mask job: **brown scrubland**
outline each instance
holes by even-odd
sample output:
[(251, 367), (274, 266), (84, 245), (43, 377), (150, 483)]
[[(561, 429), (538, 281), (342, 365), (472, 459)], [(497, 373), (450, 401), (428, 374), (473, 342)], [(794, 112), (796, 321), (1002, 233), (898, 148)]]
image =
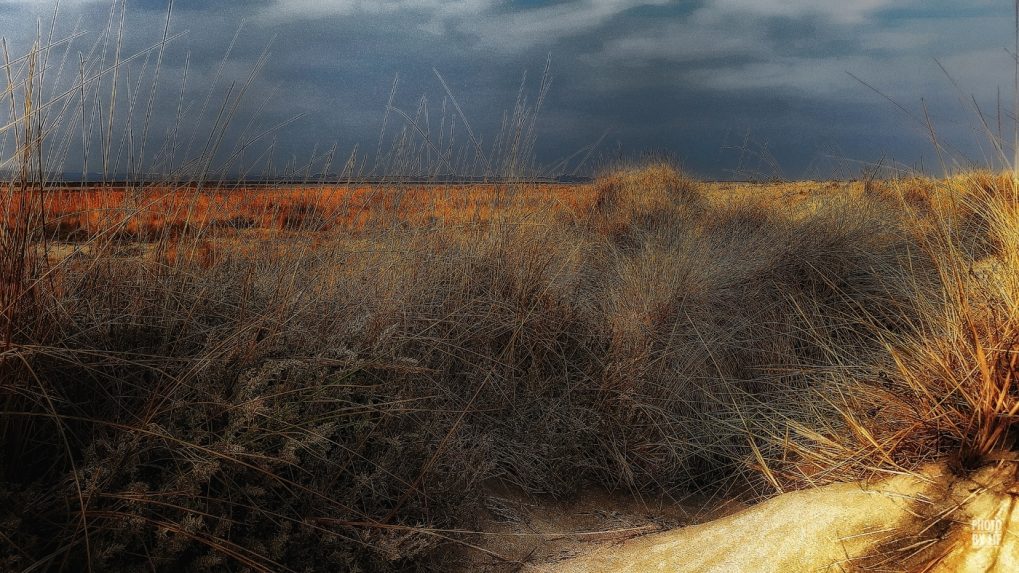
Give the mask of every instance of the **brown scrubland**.
[(275, 195), (252, 191), (157, 187), (63, 191), (17, 180), (3, 190), (4, 227), (0, 239), (0, 374), (4, 414), (0, 420), (0, 561), (4, 570), (331, 570), (446, 569), (451, 555), (486, 549), (481, 523), (487, 497), (497, 485), (535, 497), (567, 499), (592, 487), (632, 495), (757, 500), (779, 492), (915, 469), (943, 459), (960, 475), (1006, 455), (1013, 447), (1019, 334), (1019, 204), (1012, 175), (981, 172), (935, 179), (751, 185), (699, 183), (664, 161), (608, 170), (591, 185), (288, 190)]

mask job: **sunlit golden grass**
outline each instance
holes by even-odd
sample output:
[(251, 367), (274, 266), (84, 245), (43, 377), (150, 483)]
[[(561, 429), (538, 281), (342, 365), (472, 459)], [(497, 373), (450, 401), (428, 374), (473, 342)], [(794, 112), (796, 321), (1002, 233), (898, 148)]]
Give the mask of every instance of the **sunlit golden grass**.
[[(2, 455), (24, 462), (4, 469), (2, 493), (18, 514), (3, 514), (6, 563), (13, 569), (58, 558), (78, 568), (242, 564), (259, 571), (323, 562), (394, 568), (441, 558), (450, 544), (472, 544), (471, 529), (492, 479), (532, 492), (565, 495), (591, 485), (651, 494), (761, 495), (887, 471), (912, 471), (928, 461), (952, 457), (962, 472), (1010, 452), (1019, 401), (1015, 375), (1019, 292), (1016, 202), (1007, 177), (977, 174), (949, 179), (863, 183), (716, 184), (697, 182), (665, 163), (609, 173), (592, 184), (572, 186), (251, 189), (203, 191), (179, 188), (6, 191), (6, 204), (25, 206), (4, 237), (5, 268), (21, 271), (4, 288)], [(76, 217), (80, 234), (58, 234), (59, 222)]]
[(781, 451), (781, 460), (773, 460), (788, 485), (825, 483), (885, 471), (902, 471), (947, 458), (960, 473), (1014, 456), (1019, 395), (1015, 380), (1019, 374), (1019, 269), (1016, 256), (1019, 234), (1015, 182), (1011, 175), (976, 172), (941, 180), (923, 179), (881, 182), (866, 193), (884, 203), (891, 198), (925, 262), (924, 268), (910, 269), (904, 280), (914, 281), (920, 273), (933, 274), (935, 288), (920, 295), (911, 311), (900, 313), (904, 330), (875, 322), (870, 309), (860, 308), (860, 319), (883, 350), (864, 363), (854, 363), (844, 349), (831, 347), (829, 352), (837, 367), (817, 370), (819, 411), (828, 411), (828, 423), (820, 415), (811, 423), (778, 424), (784, 433), (772, 432), (768, 441)]

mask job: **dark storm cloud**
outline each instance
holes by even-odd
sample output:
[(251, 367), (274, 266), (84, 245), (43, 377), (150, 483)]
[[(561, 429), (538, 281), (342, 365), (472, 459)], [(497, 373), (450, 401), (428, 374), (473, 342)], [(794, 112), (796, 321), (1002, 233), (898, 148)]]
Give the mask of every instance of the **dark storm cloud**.
[[(172, 127), (185, 56), (190, 54), (187, 122), (213, 124), (220, 96), (200, 114), (208, 87), (242, 86), (266, 45), (271, 53), (238, 114), (259, 113), (259, 125), (270, 126), (304, 113), (303, 118), (278, 134), (278, 150), (285, 156), (307, 156), (335, 144), (344, 152), (356, 144), (374, 148), (393, 77), (401, 76), (396, 105), (412, 114), (425, 93), (435, 122), (444, 93), (431, 69), (441, 70), (477, 131), (490, 141), (505, 110), (513, 107), (521, 74), (528, 69), (533, 93), (547, 53), (552, 53), (555, 81), (540, 123), (539, 156), (547, 164), (597, 140), (608, 129), (600, 153), (605, 156), (651, 150), (672, 152), (699, 174), (712, 177), (728, 176), (738, 169), (796, 176), (833, 174), (823, 172), (882, 160), (912, 165), (933, 153), (909, 118), (845, 72), (851, 72), (918, 114), (924, 97), (941, 133), (972, 159), (983, 161), (975, 114), (958, 100), (973, 93), (984, 110), (995, 112), (998, 87), (1010, 87), (1011, 6), (1005, 2), (890, 1), (772, 0), (588, 0), (507, 2), (492, 0), (359, 0), (221, 1), (175, 0), (171, 33), (187, 31), (167, 48), (153, 132), (161, 136)], [(128, 50), (139, 50), (159, 40), (166, 0), (128, 0)], [(76, 41), (74, 51), (85, 51), (107, 24), (110, 1), (62, 1), (59, 30), (68, 34), (79, 16), (89, 35)], [(46, 24), (51, 8), (27, 1), (0, 3), (0, 24), (10, 43), (26, 47), (40, 18)], [(241, 32), (218, 81), (216, 72), (236, 30)], [(950, 71), (963, 95), (942, 74), (934, 57)]]

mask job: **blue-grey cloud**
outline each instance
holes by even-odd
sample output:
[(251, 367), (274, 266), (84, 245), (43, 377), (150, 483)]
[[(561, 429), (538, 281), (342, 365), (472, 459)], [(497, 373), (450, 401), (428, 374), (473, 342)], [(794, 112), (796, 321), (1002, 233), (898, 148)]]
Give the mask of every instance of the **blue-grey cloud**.
[[(175, 0), (170, 33), (187, 32), (166, 47), (151, 131), (160, 140), (173, 131), (185, 59), (189, 59), (185, 127), (214, 125), (227, 90), (242, 87), (267, 44), (270, 54), (238, 110), (237, 133), (247, 126), (247, 114), (257, 114), (258, 127), (275, 125), (303, 113), (303, 119), (277, 133), (276, 153), (301, 158), (336, 144), (340, 150), (374, 149), (394, 76), (401, 76), (395, 105), (413, 116), (425, 94), (433, 123), (439, 121), (444, 92), (431, 69), (440, 70), (478, 133), (491, 143), (505, 111), (513, 108), (522, 72), (530, 71), (531, 99), (547, 53), (551, 53), (555, 81), (539, 123), (538, 159), (548, 165), (595, 141), (608, 129), (600, 153), (606, 156), (649, 150), (671, 151), (702, 176), (723, 177), (739, 169), (780, 171), (784, 176), (825, 175), (824, 169), (893, 160), (909, 165), (932, 161), (922, 126), (850, 75), (859, 77), (919, 116), (924, 102), (939, 131), (967, 158), (985, 162), (990, 147), (971, 97), (996, 131), (999, 87), (1009, 102), (1014, 62), (1006, 48), (1014, 37), (1011, 5), (998, 1), (898, 0), (567, 0), (562, 2), (481, 0), (276, 0), (207, 2)], [(74, 41), (69, 60), (90, 51), (109, 23), (111, 0), (62, 0), (57, 37), (70, 34), (76, 23), (88, 34)], [(15, 53), (28, 49), (39, 26), (46, 31), (53, 4), (21, 0), (0, 1), (0, 27)], [(125, 53), (135, 53), (160, 40), (167, 0), (127, 0)], [(126, 86), (132, 80), (135, 92), (151, 78), (155, 54), (123, 69), (120, 110), (128, 109)], [(389, 134), (398, 133), (404, 119), (391, 115)], [(225, 64), (222, 58), (238, 29), (238, 40)], [(196, 146), (204, 144), (205, 131), (196, 130)], [(64, 81), (73, 81), (72, 64), (64, 71)], [(218, 89), (201, 114), (209, 89)]]

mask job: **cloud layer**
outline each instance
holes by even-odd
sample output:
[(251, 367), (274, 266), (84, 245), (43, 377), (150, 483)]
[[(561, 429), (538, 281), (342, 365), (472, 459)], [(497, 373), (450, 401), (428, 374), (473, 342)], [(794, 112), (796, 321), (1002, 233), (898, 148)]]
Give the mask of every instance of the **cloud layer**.
[[(834, 174), (823, 170), (892, 158), (910, 166), (932, 152), (905, 115), (883, 97), (919, 112), (922, 97), (944, 133), (972, 160), (984, 160), (972, 104), (959, 104), (974, 97), (983, 110), (996, 110), (998, 89), (1011, 89), (1012, 60), (1005, 48), (1015, 39), (1010, 5), (982, 0), (960, 4), (943, 0), (694, 0), (568, 0), (564, 2), (483, 0), (278, 0), (205, 2), (176, 0), (172, 29), (188, 34), (167, 49), (167, 84), (181, 73), (185, 54), (190, 53), (191, 98), (199, 109), (201, 86), (242, 81), (272, 36), (271, 55), (256, 83), (253, 107), (270, 123), (303, 112), (310, 119), (279, 135), (280, 147), (295, 155), (309, 155), (318, 146), (374, 145), (394, 75), (402, 76), (396, 102), (405, 109), (415, 109), (423, 92), (436, 108), (444, 95), (431, 69), (441, 70), (480, 133), (496, 130), (503, 110), (513, 107), (521, 72), (538, 73), (551, 52), (556, 80), (540, 127), (540, 160), (551, 163), (610, 132), (601, 149), (607, 155), (648, 150), (672, 151), (703, 176), (723, 178), (747, 163), (747, 141), (768, 160), (757, 167), (790, 176)], [(53, 6), (27, 0), (0, 0), (0, 23), (12, 46), (27, 46), (38, 21), (47, 22)], [(129, 43), (136, 47), (159, 37), (165, 0), (128, 0)], [(92, 36), (105, 28), (111, 0), (62, 0), (59, 28), (67, 34), (79, 19)], [(244, 26), (228, 63), (220, 69), (220, 60), (242, 21)], [(856, 76), (882, 92), (881, 96), (852, 77)], [(74, 48), (87, 50), (88, 37)], [(952, 75), (946, 79), (938, 62)]]

